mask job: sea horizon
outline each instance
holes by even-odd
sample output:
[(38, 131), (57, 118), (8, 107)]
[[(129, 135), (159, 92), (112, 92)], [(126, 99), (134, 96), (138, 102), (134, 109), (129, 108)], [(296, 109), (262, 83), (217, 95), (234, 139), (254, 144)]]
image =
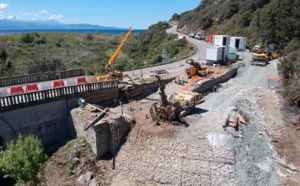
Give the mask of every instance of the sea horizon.
[[(74, 32), (80, 34), (85, 34), (86, 32), (95, 33), (98, 31), (102, 34), (110, 34), (117, 35), (123, 33), (127, 33), (128, 31), (128, 29), (0, 29), (0, 35), (11, 34), (17, 34), (33, 32), (41, 33), (46, 32), (53, 32), (57, 33), (64, 32)], [(143, 29), (137, 29), (135, 30), (134, 30), (133, 34), (139, 33), (145, 30)]]

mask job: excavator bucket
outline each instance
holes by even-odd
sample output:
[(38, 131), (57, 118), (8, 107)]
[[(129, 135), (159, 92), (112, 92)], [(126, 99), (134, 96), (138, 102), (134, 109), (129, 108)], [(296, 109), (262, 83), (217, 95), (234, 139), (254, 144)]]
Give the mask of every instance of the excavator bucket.
[(158, 109), (157, 104), (159, 103), (157, 102), (153, 104), (150, 109), (150, 113), (153, 121), (157, 120), (158, 119), (159, 119)]

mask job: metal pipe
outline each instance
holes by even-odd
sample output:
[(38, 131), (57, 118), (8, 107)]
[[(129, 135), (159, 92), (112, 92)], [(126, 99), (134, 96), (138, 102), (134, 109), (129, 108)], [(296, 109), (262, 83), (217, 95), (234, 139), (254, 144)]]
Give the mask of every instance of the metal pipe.
[(93, 125), (105, 116), (108, 110), (108, 108), (107, 108), (98, 116), (90, 123), (84, 128), (84, 131), (86, 131)]
[(234, 123), (233, 127), (236, 128), (237, 128), (239, 119), (239, 117), (236, 117)]

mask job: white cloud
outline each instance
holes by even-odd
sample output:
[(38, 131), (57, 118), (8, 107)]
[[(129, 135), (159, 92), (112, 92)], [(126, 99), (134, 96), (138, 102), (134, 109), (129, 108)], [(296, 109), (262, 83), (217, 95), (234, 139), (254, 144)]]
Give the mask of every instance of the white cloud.
[(52, 15), (47, 19), (50, 20), (58, 20), (62, 18), (64, 16), (62, 15)]
[(9, 20), (14, 18), (16, 16), (9, 16), (5, 19)]
[(7, 4), (1, 3), (0, 5), (0, 9), (4, 9), (9, 7), (9, 5)]
[(17, 16), (16, 19), (21, 20), (25, 20), (25, 19)]
[(4, 14), (4, 13), (0, 11), (0, 16), (1, 18)]
[(43, 11), (39, 11), (39, 14), (47, 14), (49, 12), (46, 10), (41, 10)]
[(37, 18), (32, 18), (34, 19), (30, 19), (30, 21), (35, 21), (40, 19)]
[(31, 15), (37, 16), (40, 15), (35, 13)]

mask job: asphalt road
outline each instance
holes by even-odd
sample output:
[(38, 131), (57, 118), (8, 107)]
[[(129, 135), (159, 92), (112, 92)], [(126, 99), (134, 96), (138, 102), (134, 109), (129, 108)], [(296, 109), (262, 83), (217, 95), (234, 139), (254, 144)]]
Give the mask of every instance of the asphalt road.
[[(153, 74), (153, 71), (160, 70), (165, 70), (169, 72), (170, 73), (175, 73), (179, 72), (182, 73), (182, 71), (190, 65), (186, 64), (186, 59), (191, 58), (197, 58), (200, 62), (204, 62), (205, 60), (206, 52), (206, 48), (210, 47), (211, 45), (203, 41), (197, 40), (193, 38), (190, 38), (186, 35), (180, 33), (176, 31), (178, 26), (174, 25), (170, 29), (166, 30), (168, 34), (169, 33), (173, 33), (178, 35), (179, 36), (185, 36), (186, 38), (189, 42), (194, 44), (198, 49), (196, 53), (192, 56), (189, 57), (185, 59), (170, 63), (163, 65), (145, 68), (140, 69), (132, 71), (127, 71), (123, 72), (124, 75), (127, 74), (132, 78), (137, 77), (141, 77), (141, 73), (143, 73), (143, 78), (149, 78), (151, 77), (149, 76)], [(48, 81), (44, 82), (39, 82), (37, 83), (41, 91), (42, 90), (51, 89), (52, 87), (53, 81)], [(0, 97), (4, 97), (9, 95), (9, 93), (10, 87), (3, 87), (1, 88), (0, 89)], [(66, 86), (72, 85), (76, 85), (76, 79), (79, 77), (76, 77), (72, 78), (64, 79)], [(25, 83), (23, 86), (25, 89)], [(88, 82), (90, 82), (88, 77)]]
[(141, 77), (141, 71), (143, 74), (143, 78), (149, 78), (152, 73), (153, 75), (153, 71), (160, 70), (165, 70), (169, 72), (170, 73), (175, 73), (181, 71), (185, 68), (184, 66), (188, 67), (190, 65), (186, 64), (186, 59), (191, 58), (196, 58), (201, 62), (205, 62), (206, 50), (206, 48), (213, 46), (203, 41), (197, 40), (193, 38), (189, 38), (188, 35), (185, 35), (180, 33), (176, 31), (178, 26), (174, 25), (170, 29), (166, 30), (168, 34), (169, 33), (173, 33), (178, 35), (179, 36), (185, 36), (186, 38), (189, 42), (195, 44), (198, 49), (198, 51), (192, 56), (185, 59), (174, 62), (168, 64), (157, 66), (144, 68), (132, 71), (127, 71), (123, 72), (123, 74), (127, 74), (131, 77)]

